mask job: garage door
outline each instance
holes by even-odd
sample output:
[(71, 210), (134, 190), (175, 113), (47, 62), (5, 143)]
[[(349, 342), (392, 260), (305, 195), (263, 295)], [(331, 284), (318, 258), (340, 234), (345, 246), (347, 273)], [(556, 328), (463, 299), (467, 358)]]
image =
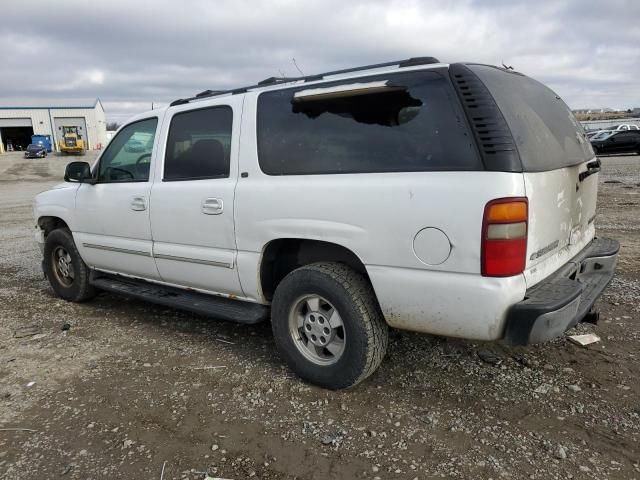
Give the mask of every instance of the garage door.
[(9, 119), (0, 119), (0, 127), (32, 127), (32, 123), (31, 118), (13, 118)]

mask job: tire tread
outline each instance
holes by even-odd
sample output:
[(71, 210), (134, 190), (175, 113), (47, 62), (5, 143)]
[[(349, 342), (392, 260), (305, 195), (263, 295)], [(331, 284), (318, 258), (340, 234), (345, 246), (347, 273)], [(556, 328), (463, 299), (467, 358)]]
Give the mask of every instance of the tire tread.
[(288, 275), (300, 275), (306, 272), (325, 275), (338, 284), (349, 296), (360, 318), (364, 320), (362, 323), (366, 345), (366, 358), (360, 370), (352, 380), (347, 384), (336, 385), (337, 388), (348, 388), (356, 385), (371, 375), (379, 367), (385, 356), (388, 344), (388, 327), (381, 311), (371, 284), (363, 275), (346, 265), (335, 262), (320, 262), (303, 266), (293, 271)]
[[(90, 271), (82, 259), (73, 239), (71, 231), (66, 228), (59, 228), (49, 233), (45, 242), (45, 270), (50, 283), (55, 292), (65, 300), (80, 303), (88, 300), (92, 298), (96, 295), (96, 290), (90, 283), (89, 275)], [(72, 292), (67, 289), (62, 292), (54, 286), (54, 278), (48, 269), (51, 268), (49, 256), (50, 257), (53, 241), (63, 245), (69, 252), (75, 262), (79, 262), (79, 267), (76, 272), (78, 276), (74, 281), (78, 281), (77, 288)]]

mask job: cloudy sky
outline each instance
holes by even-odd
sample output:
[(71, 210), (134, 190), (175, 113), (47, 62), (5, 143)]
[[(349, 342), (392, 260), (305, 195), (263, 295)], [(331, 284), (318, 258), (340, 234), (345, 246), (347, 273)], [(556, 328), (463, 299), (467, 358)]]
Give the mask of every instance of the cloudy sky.
[(270, 76), (297, 75), (293, 57), (304, 74), (416, 56), (434, 56), (445, 62), (468, 61), (509, 65), (550, 85), (573, 108), (596, 107), (640, 107), (640, 0), (460, 0), (384, 1), (340, 0), (298, 1), (188, 0), (160, 1), (114, 0), (93, 2), (85, 0), (43, 1), (20, 0), (4, 2), (0, 19), (0, 98), (40, 98), (101, 97), (109, 119), (121, 122), (131, 115), (171, 101), (207, 89), (216, 89), (253, 83)]

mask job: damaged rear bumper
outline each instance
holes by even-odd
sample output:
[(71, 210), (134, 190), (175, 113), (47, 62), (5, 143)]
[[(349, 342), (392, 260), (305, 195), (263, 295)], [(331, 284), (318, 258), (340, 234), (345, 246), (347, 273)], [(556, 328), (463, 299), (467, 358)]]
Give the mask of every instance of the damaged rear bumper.
[(598, 298), (613, 278), (618, 256), (619, 244), (616, 240), (605, 238), (596, 238), (575, 257), (559, 270), (538, 284), (526, 291), (525, 299), (510, 308), (507, 318), (504, 341), (513, 345), (523, 345), (546, 341), (559, 336), (585, 318)]

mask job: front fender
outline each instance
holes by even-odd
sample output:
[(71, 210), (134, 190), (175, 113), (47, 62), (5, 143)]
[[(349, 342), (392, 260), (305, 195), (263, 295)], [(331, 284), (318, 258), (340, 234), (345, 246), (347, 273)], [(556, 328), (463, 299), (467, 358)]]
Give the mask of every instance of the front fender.
[(79, 184), (65, 183), (56, 186), (49, 190), (42, 192), (36, 196), (34, 200), (33, 211), (34, 219), (37, 223), (43, 217), (57, 217), (64, 221), (72, 231), (76, 230), (75, 213), (75, 199)]

